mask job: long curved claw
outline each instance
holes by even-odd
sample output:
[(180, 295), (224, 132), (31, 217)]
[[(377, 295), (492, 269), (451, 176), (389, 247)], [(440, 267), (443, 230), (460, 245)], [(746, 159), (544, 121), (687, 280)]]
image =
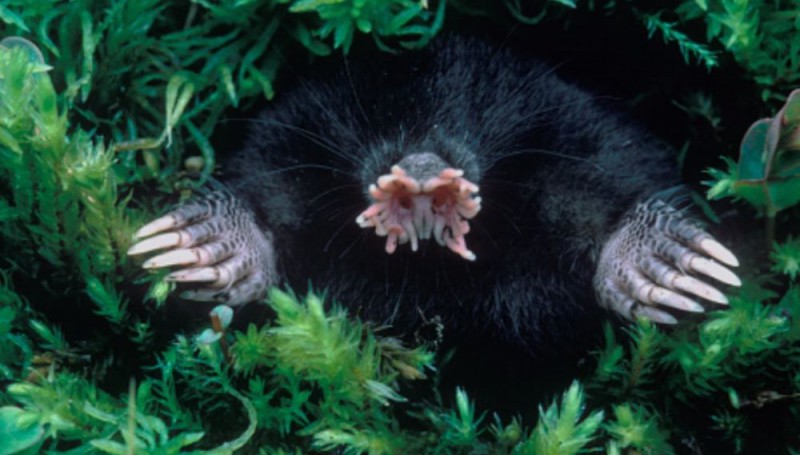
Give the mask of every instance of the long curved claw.
[(705, 238), (699, 242), (699, 249), (711, 257), (729, 266), (735, 267), (739, 267), (739, 262), (735, 255), (732, 252), (717, 241), (712, 238)]
[(178, 249), (154, 257), (144, 262), (142, 267), (146, 269), (151, 269), (167, 267), (178, 265), (191, 265), (198, 264), (201, 259), (197, 249)]
[(182, 238), (180, 233), (176, 232), (171, 232), (143, 240), (131, 246), (127, 252), (127, 254), (131, 256), (143, 254), (162, 249), (174, 247), (181, 245)]
[(641, 316), (651, 320), (657, 323), (672, 325), (678, 322), (676, 318), (670, 314), (652, 307), (643, 305), (633, 310), (633, 316), (637, 317)]
[(701, 313), (705, 311), (701, 305), (694, 301), (677, 293), (671, 291), (667, 289), (656, 286), (649, 293), (648, 300), (644, 302), (646, 303), (662, 305), (684, 311), (690, 312)]
[(228, 192), (217, 192), (195, 202), (182, 206), (142, 227), (135, 235), (139, 241), (128, 250), (128, 255), (137, 256), (160, 250), (164, 251), (146, 260), (141, 266), (146, 269), (179, 267), (166, 276), (167, 281), (190, 284), (199, 284), (201, 288), (185, 291), (184, 295), (193, 300), (218, 302), (235, 305), (263, 297), (268, 286), (277, 280), (274, 249), (268, 237), (255, 221), (253, 214)]
[(158, 233), (182, 227), (185, 223), (181, 223), (175, 215), (170, 214), (159, 218), (147, 224), (138, 230), (134, 235), (135, 239), (142, 239)]
[(678, 211), (659, 201), (652, 201), (636, 207), (629, 217), (604, 245), (594, 280), (595, 288), (600, 304), (630, 319), (641, 316), (662, 324), (673, 324), (678, 321), (668, 310), (702, 313), (706, 310), (695, 298), (722, 305), (728, 305), (728, 298), (713, 285), (705, 282), (706, 277), (731, 286), (741, 286), (741, 280), (727, 267), (736, 267), (740, 263), (734, 254)]
[(168, 281), (193, 283), (200, 282), (216, 282), (220, 278), (218, 270), (214, 267), (201, 267), (199, 268), (185, 269), (170, 273), (164, 278)]
[(672, 282), (674, 287), (679, 290), (716, 303), (724, 305), (728, 305), (728, 299), (722, 292), (711, 286), (706, 284), (701, 281), (689, 276), (677, 276)]
[(717, 263), (712, 260), (700, 257), (691, 258), (690, 265), (691, 270), (715, 279), (726, 284), (737, 287), (741, 285), (741, 280), (734, 273), (723, 266)]

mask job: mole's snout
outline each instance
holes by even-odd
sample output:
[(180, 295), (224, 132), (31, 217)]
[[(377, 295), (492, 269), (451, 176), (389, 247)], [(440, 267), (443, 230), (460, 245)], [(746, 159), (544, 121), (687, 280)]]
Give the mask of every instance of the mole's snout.
[(431, 238), (468, 260), (473, 260), (477, 257), (466, 246), (465, 236), (469, 231), (469, 221), (481, 210), (481, 199), (477, 195), (479, 187), (463, 177), (464, 171), (451, 167), (435, 153), (417, 153), (406, 156), (391, 168), (391, 172), (379, 177), (376, 184), (370, 185), (369, 191), (374, 203), (358, 216), (356, 221), (362, 228), (374, 227), (377, 235), (387, 237), (386, 252), (392, 254), (398, 245), (410, 242), (413, 251), (417, 251), (419, 241)]

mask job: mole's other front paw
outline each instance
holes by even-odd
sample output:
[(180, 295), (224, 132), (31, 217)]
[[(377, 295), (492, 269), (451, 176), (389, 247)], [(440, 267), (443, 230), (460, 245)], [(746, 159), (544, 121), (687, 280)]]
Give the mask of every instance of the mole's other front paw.
[(236, 305), (263, 298), (269, 285), (274, 284), (276, 275), (274, 249), (266, 234), (256, 223), (253, 215), (238, 199), (226, 192), (214, 192), (196, 201), (188, 203), (142, 227), (135, 235), (137, 242), (128, 251), (128, 255), (140, 255), (166, 249), (167, 251), (146, 260), (142, 266), (147, 269), (177, 267), (165, 279), (185, 283), (200, 283), (199, 288), (182, 292), (181, 297), (192, 300)]
[(646, 203), (639, 204), (604, 245), (594, 279), (594, 288), (601, 306), (613, 310), (629, 319), (642, 316), (660, 323), (674, 324), (678, 320), (664, 308), (693, 312), (703, 312), (705, 308), (696, 301), (698, 297), (719, 304), (727, 304), (727, 297), (707, 281), (711, 279), (732, 286), (738, 286), (742, 283), (735, 274), (721, 263), (733, 267), (738, 266), (738, 261), (732, 253), (680, 212), (660, 200), (652, 200)]

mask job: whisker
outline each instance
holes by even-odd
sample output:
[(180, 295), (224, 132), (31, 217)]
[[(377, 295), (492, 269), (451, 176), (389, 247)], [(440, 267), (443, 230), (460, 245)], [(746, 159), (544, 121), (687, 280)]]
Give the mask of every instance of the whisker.
[(342, 259), (352, 248), (354, 246), (368, 233), (365, 231), (363, 231), (358, 234), (348, 246), (342, 252), (337, 258)]
[(360, 202), (348, 204), (344, 206), (341, 206), (340, 201), (335, 198), (321, 205), (315, 206), (313, 211), (309, 213), (309, 216), (316, 216), (333, 207), (337, 208), (338, 210), (329, 211), (329, 216), (323, 216), (324, 219), (335, 219), (345, 215), (352, 215), (352, 220), (355, 220), (357, 216), (364, 208), (368, 207), (368, 204)]
[(443, 274), (443, 278), (448, 290), (456, 301), (459, 307), (464, 307), (464, 302), (460, 298), (453, 285), (449, 278), (448, 267), (445, 266), (443, 259), (441, 255), (435, 255), (438, 257), (439, 265), (438, 269), (442, 270)]
[(510, 186), (519, 187), (526, 189), (537, 189), (534, 185), (524, 183), (511, 180), (503, 179), (489, 179), (485, 178), (481, 180), (481, 188), (487, 188), (491, 187), (495, 184), (501, 184)]
[(492, 166), (497, 163), (508, 158), (522, 155), (531, 154), (533, 155), (538, 154), (553, 156), (560, 158), (583, 162), (591, 165), (600, 171), (604, 172), (607, 170), (595, 162), (591, 159), (582, 157), (575, 156), (551, 150), (543, 149), (532, 148), (528, 149), (521, 149), (506, 153), (494, 159)]
[[(478, 220), (473, 220), (472, 224), (479, 230), (483, 237), (488, 239), (492, 246), (496, 251), (500, 252), (500, 247), (495, 238), (491, 235), (489, 230)], [(515, 225), (514, 228), (519, 232)]]
[(344, 171), (331, 166), (315, 163), (308, 163), (306, 164), (301, 164), (289, 166), (268, 171), (258, 175), (261, 177), (266, 176), (273, 175), (285, 172), (292, 172), (290, 171), (309, 169), (324, 170), (342, 174), (347, 176), (356, 177), (348, 171)]
[(251, 119), (241, 118), (227, 118), (222, 121), (238, 121), (270, 126), (277, 126), (300, 134), (315, 144), (353, 165), (359, 165), (358, 160), (339, 147), (329, 139), (322, 136), (307, 129), (298, 126), (285, 123), (272, 119), (267, 119), (255, 118)]
[[(329, 250), (331, 245), (338, 235), (350, 224), (355, 225), (355, 221), (356, 217), (354, 216), (352, 217), (348, 217), (334, 232), (331, 237), (326, 243), (323, 249), (323, 251), (327, 253)], [(344, 208), (338, 212), (339, 216), (346, 213), (351, 208), (355, 206), (355, 204), (353, 204), (349, 207)], [(362, 234), (369, 231), (359, 229)]]
[[(320, 114), (325, 114), (331, 119), (331, 124), (334, 120), (353, 119), (356, 117), (349, 112), (348, 105), (338, 106), (339, 110), (335, 111), (328, 103), (324, 103), (317, 94), (317, 90), (324, 89), (324, 86), (314, 87), (309, 84), (308, 81), (304, 81), (303, 84), (305, 90), (314, 101), (316, 105), (320, 110)], [(354, 134), (356, 130), (355, 125), (346, 125), (345, 127), (338, 129), (341, 131), (345, 131), (349, 133), (352, 142), (362, 148), (366, 148), (364, 144), (360, 139), (359, 136)], [(342, 111), (345, 111), (344, 116)]]
[[(518, 136), (520, 131), (529, 132), (535, 129), (551, 125), (556, 123), (557, 119), (549, 117), (544, 121), (540, 121), (532, 124), (527, 123), (531, 118), (540, 117), (561, 108), (573, 106), (579, 106), (597, 101), (603, 99), (616, 99), (615, 97), (602, 95), (598, 96), (589, 96), (566, 103), (559, 104), (555, 104), (551, 106), (533, 110), (527, 115), (526, 115), (507, 127), (501, 135), (492, 139), (491, 143), (483, 147), (490, 156), (499, 149), (504, 147), (510, 139)], [(492, 162), (488, 167), (493, 166)]]
[(308, 201), (309, 204), (313, 204), (318, 200), (327, 195), (342, 189), (354, 187), (360, 187), (356, 184), (343, 184), (324, 191)]
[[(389, 317), (389, 321), (393, 322), (396, 317), (401, 305), (404, 305), (403, 299), (405, 291), (407, 287), (411, 261), (410, 257), (406, 257), (404, 263), (404, 269), (400, 288), (397, 296), (393, 299), (394, 303), (391, 315)], [(388, 260), (387, 263), (388, 266)]]
[[(490, 230), (479, 220), (473, 218), (472, 224), (480, 230), (484, 237), (488, 239), (496, 251), (500, 252), (500, 245), (491, 234)], [(518, 234), (522, 234), (520, 229), (507, 213), (502, 212), (501, 210), (497, 210), (509, 223)]]
[(349, 62), (346, 55), (343, 55), (344, 66), (346, 75), (357, 107), (367, 125), (370, 125), (369, 117), (368, 117), (364, 108), (358, 96), (352, 76), (350, 69)]

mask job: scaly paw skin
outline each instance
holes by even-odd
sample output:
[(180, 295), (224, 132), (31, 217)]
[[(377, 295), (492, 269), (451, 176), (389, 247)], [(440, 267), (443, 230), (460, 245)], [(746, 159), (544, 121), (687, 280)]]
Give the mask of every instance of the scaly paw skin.
[(274, 284), (276, 280), (274, 249), (270, 241), (254, 220), (254, 216), (238, 199), (226, 192), (212, 192), (199, 200), (186, 204), (140, 228), (135, 235), (136, 242), (128, 251), (128, 255), (137, 256), (161, 250), (167, 250), (146, 260), (142, 265), (145, 269), (177, 268), (165, 278), (170, 281), (201, 284), (198, 288), (182, 292), (181, 297), (189, 300), (224, 303), (232, 306), (263, 298), (269, 285)]
[(604, 245), (594, 278), (594, 288), (601, 306), (614, 311), (631, 320), (642, 316), (658, 323), (673, 324), (678, 321), (667, 309), (698, 313), (706, 310), (698, 301), (700, 299), (726, 306), (728, 299), (713, 285), (708, 283), (709, 279), (733, 286), (739, 286), (742, 282), (728, 267), (738, 267), (738, 260), (731, 252), (679, 211), (658, 199), (638, 205)]

